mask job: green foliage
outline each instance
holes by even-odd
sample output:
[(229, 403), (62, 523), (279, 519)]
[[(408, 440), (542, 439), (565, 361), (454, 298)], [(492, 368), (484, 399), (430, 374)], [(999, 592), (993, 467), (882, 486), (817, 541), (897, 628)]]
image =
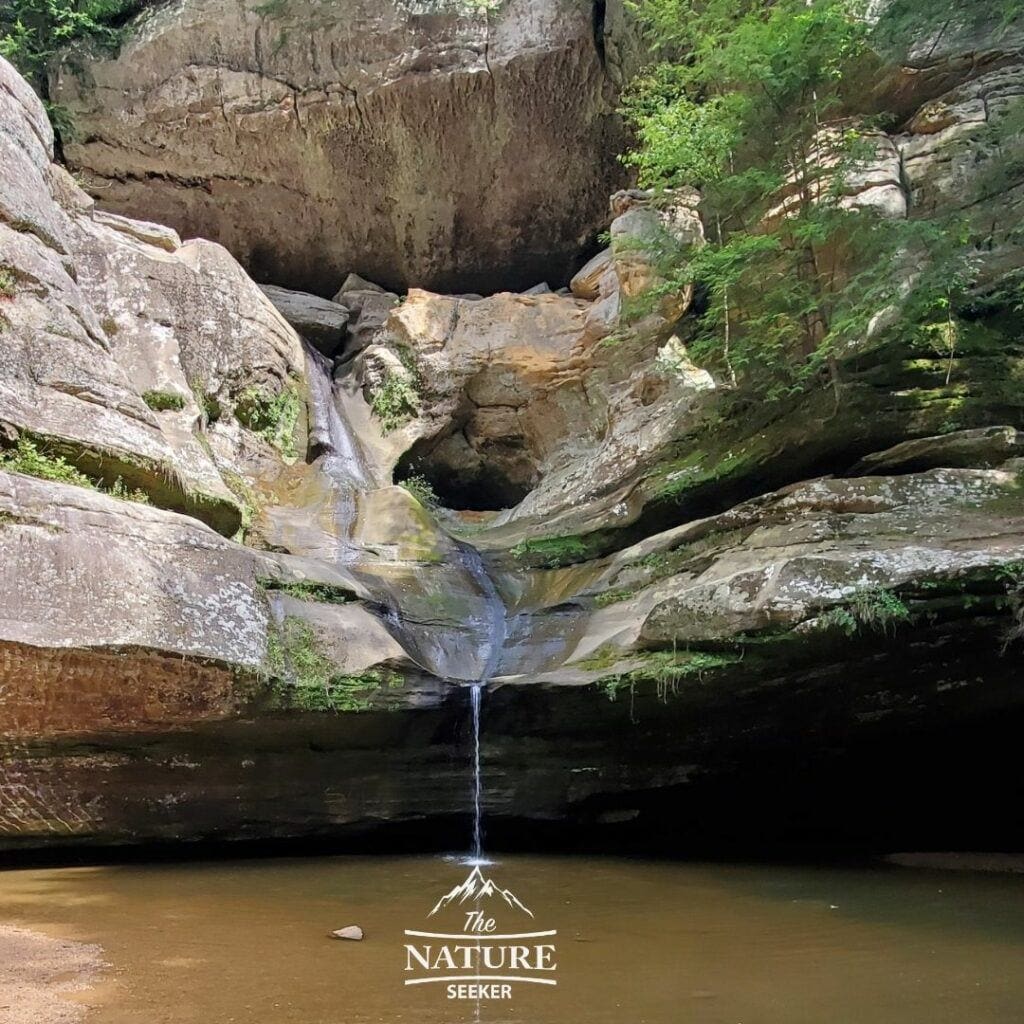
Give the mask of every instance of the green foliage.
[[(259, 496), (246, 480), (235, 471), (218, 466), (221, 477), (228, 488), (238, 501), (241, 512), (241, 523), (237, 540), (244, 542), (260, 510), (261, 504)], [(205, 442), (205, 436), (200, 434), (196, 437)], [(207, 442), (206, 447), (212, 459), (212, 453)]]
[(531, 564), (545, 568), (557, 568), (586, 560), (590, 554), (590, 548), (585, 539), (579, 535), (530, 539), (523, 540), (511, 549), (512, 556), (519, 560), (528, 560)]
[(142, 504), (150, 504), (150, 500), (148, 494), (143, 490), (136, 488), (131, 488), (125, 484), (124, 479), (118, 476), (107, 492), (113, 497)]
[(412, 355), (405, 349), (399, 349), (397, 353), (402, 365), (402, 371), (383, 366), (380, 379), (370, 386), (370, 404), (373, 414), (380, 420), (382, 431), (387, 434), (401, 426), (410, 419), (417, 415), (420, 401), (418, 375)]
[(411, 474), (397, 483), (415, 497), (422, 505), (428, 508), (435, 508), (440, 505), (440, 501), (430, 481), (421, 474)]
[(313, 627), (297, 617), (287, 616), (281, 624), (280, 629), (269, 633), (264, 669), (275, 683), (274, 698), (280, 708), (307, 711), (362, 712), (372, 708), (372, 694), (383, 687), (402, 686), (402, 677), (396, 673), (384, 670), (372, 670), (355, 675), (336, 672), (334, 664), (324, 652), (321, 641)]
[(180, 394), (155, 389), (151, 389), (143, 393), (142, 397), (147, 406), (154, 411), (163, 411), (167, 410), (180, 411), (185, 407), (185, 400)]
[(603, 608), (627, 600), (637, 592), (638, 587), (624, 587), (605, 591), (597, 595), (594, 599), (594, 605), (598, 608)]
[(296, 387), (290, 383), (276, 393), (264, 387), (250, 386), (239, 395), (236, 407), (236, 414), (240, 422), (254, 432), (260, 435), (286, 458), (293, 459), (298, 456), (295, 444), (295, 430), (301, 407), (301, 401)]
[(295, 581), (284, 581), (274, 578), (265, 578), (258, 581), (265, 590), (283, 593), (295, 599), (326, 604), (347, 604), (357, 599), (351, 591), (342, 587), (327, 583), (309, 580)]
[(288, 0), (267, 0), (267, 2), (258, 5), (253, 8), (254, 13), (262, 17), (276, 17), (281, 15), (286, 11)]
[(910, 617), (910, 611), (904, 602), (892, 591), (881, 588), (867, 588), (857, 592), (846, 602), (829, 610), (818, 618), (818, 627), (824, 630), (837, 629), (851, 637), (865, 629), (886, 634), (896, 629), (899, 624), (907, 621)]
[(48, 454), (40, 450), (35, 443), (26, 437), (21, 437), (15, 448), (0, 451), (0, 467), (6, 471), (24, 474), (42, 479), (96, 489), (96, 484), (61, 456)]
[(151, 503), (148, 494), (140, 489), (130, 488), (120, 476), (109, 486), (98, 483), (81, 472), (62, 456), (48, 453), (27, 437), (22, 436), (14, 448), (0, 451), (0, 469), (10, 472), (19, 473), (46, 480), (98, 490), (120, 499), (145, 504)]
[[(657, 190), (683, 187), (701, 190), (703, 219), (710, 228), (708, 244), (689, 252), (668, 239), (652, 247), (660, 282), (632, 312), (637, 317), (667, 294), (697, 282), (707, 298), (690, 353), (734, 386), (742, 385), (770, 400), (782, 399), (827, 380), (840, 393), (839, 355), (866, 337), (930, 346), (947, 357), (951, 374), (957, 341), (957, 313), (973, 276), (972, 240), (962, 224), (886, 219), (874, 210), (846, 208), (849, 177), (874, 157), (878, 145), (869, 119), (850, 120), (843, 99), (871, 64), (870, 29), (861, 0), (635, 0), (633, 5), (663, 59), (634, 82), (623, 108), (636, 129), (637, 147), (624, 160), (638, 169), (641, 183)], [(885, 309), (900, 309), (888, 324), (875, 319)]]
[(740, 654), (684, 650), (680, 652), (674, 649), (646, 653), (640, 666), (629, 671), (600, 679), (596, 684), (613, 702), (624, 689), (634, 695), (638, 684), (653, 681), (658, 698), (666, 702), (669, 696), (678, 694), (679, 685), (688, 678), (702, 681), (707, 673), (738, 663), (742, 660)]
[(17, 290), (17, 278), (13, 270), (9, 267), (4, 265), (0, 265), (0, 298), (5, 299), (13, 298)]
[[(46, 70), (49, 60), (62, 48), (78, 39), (89, 39), (110, 47), (118, 45), (119, 35), (116, 23), (142, 6), (142, 0), (5, 0), (0, 6), (0, 51), (37, 89), (46, 98)], [(48, 110), (53, 118), (54, 107)]]
[(198, 406), (207, 425), (216, 422), (220, 417), (222, 410), (219, 402), (216, 396), (208, 392), (205, 383), (199, 379), (189, 380), (189, 385)]

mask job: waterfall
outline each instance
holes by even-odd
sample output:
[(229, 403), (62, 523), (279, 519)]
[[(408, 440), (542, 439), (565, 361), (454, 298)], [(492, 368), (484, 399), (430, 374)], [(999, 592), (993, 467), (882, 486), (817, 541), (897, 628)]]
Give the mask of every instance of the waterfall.
[[(453, 637), (434, 654), (434, 671), (447, 678), (469, 679), (473, 749), (472, 799), (473, 817), (471, 863), (483, 863), (483, 784), (481, 762), (481, 708), (485, 686), (499, 668), (507, 634), (507, 609), (479, 551), (470, 545), (459, 543), (457, 547), (459, 561), (480, 597), (469, 621), (471, 641), (476, 650), (465, 648)], [(338, 527), (340, 561), (348, 561), (348, 538), (356, 518), (356, 495), (375, 486), (359, 441), (338, 409), (330, 360), (305, 344), (311, 409), (310, 441), (321, 452), (320, 467), (333, 486), (334, 495), (333, 514)], [(403, 622), (398, 593), (390, 600), (382, 602), (384, 619), (392, 635), (400, 636), (404, 648), (408, 649), (415, 636)]]
[(473, 772), (473, 836), (472, 863), (479, 864), (483, 862), (482, 821), (482, 781), (480, 747), (480, 715), (484, 683), (478, 682), (471, 685), (472, 729), (474, 751)]
[(460, 544), (458, 549), (461, 563), (480, 590), (483, 601), (483, 620), (480, 624), (481, 640), (479, 647), (479, 668), (475, 678), (483, 685), (495, 674), (500, 662), (506, 637), (507, 619), (507, 610), (478, 549), (466, 544)]
[(320, 451), (319, 466), (330, 485), (330, 511), (336, 525), (337, 547), (335, 555), (340, 563), (350, 562), (356, 552), (350, 541), (358, 512), (357, 495), (374, 487), (363, 450), (351, 428), (339, 411), (334, 386), (331, 361), (304, 342), (311, 411), (310, 436), (311, 446)]
[(481, 645), (479, 678), (470, 686), (472, 719), (473, 755), (473, 834), (472, 863), (483, 863), (482, 808), (481, 731), (481, 706), (486, 683), (495, 674), (501, 659), (507, 632), (507, 609), (478, 550), (469, 545), (459, 545), (459, 552), (463, 566), (481, 591), (484, 605), (483, 640)]
[(371, 488), (373, 484), (369, 477), (364, 453), (347, 423), (338, 412), (334, 391), (331, 361), (304, 342), (312, 417), (310, 441), (324, 453), (322, 466), (325, 473), (340, 483), (363, 490)]

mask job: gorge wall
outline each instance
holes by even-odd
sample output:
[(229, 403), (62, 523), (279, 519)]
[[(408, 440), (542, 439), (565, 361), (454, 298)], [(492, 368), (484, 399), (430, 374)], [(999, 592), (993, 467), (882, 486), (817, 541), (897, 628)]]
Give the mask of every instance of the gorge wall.
[(229, 0), (188, 0), (156, 6), (144, 13), (115, 57), (88, 47), (64, 59), (54, 73), (49, 92), (75, 122), (77, 137), (64, 148), (67, 159), (111, 211), (155, 220), (226, 245), (257, 279), (331, 295), (349, 270), (398, 290), (411, 286), (470, 292), (529, 287), (544, 279), (567, 281), (577, 254), (602, 228), (606, 195), (625, 179), (616, 157), (625, 138), (614, 112), (630, 48), (619, 4), (518, 0), (496, 4), (345, 0), (252, 4)]
[[(466, 682), (485, 678), (486, 811), (491, 820), (649, 826), (747, 790), (746, 814), (773, 783), (776, 812), (797, 775), (852, 757), (853, 774), (914, 799), (956, 777), (941, 751), (996, 773), (1024, 709), (1018, 666), (1024, 592), (1024, 341), (1013, 318), (987, 320), (955, 356), (898, 351), (867, 338), (842, 358), (842, 402), (829, 391), (735, 411), (720, 380), (693, 362), (684, 344), (697, 293), (670, 293), (639, 323), (623, 317), (623, 304), (660, 283), (643, 243), (655, 228), (697, 245), (705, 231), (691, 195), (663, 204), (618, 186), (614, 18), (606, 16), (597, 39), (591, 6), (512, 1), (495, 14), (418, 14), (405, 7), (185, 0), (142, 13), (117, 56), (68, 54), (51, 85), (81, 126), (64, 153), (76, 176), (53, 162), (53, 136), (41, 103), (11, 66), (0, 60), (0, 326), (0, 731), (5, 784), (0, 793), (0, 846), (352, 835), (387, 824), (447, 819), (468, 812)], [(963, 202), (979, 132), (1024, 93), (1020, 41), (1004, 34), (940, 40), (885, 79), (904, 112), (848, 198), (898, 217), (927, 217)], [(1024, 263), (1012, 222), (1024, 185), (1019, 175), (968, 215), (993, 222), (982, 281), (1002, 281)], [(604, 226), (611, 244), (588, 260), (590, 239)], [(925, 760), (903, 779), (899, 748)]]

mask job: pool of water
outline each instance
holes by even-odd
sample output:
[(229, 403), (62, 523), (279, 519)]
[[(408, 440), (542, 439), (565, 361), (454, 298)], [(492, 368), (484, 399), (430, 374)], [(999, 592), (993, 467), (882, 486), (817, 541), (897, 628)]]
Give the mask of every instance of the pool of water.
[[(893, 868), (858, 869), (670, 863), (597, 858), (509, 856), (480, 871), (528, 909), (532, 917), (499, 893), (460, 902), (460, 894), (432, 917), (431, 909), (466, 878), (469, 869), (453, 859), (434, 857), (333, 857), (11, 870), (0, 873), (0, 920), (101, 944), (110, 967), (99, 986), (79, 997), (89, 1004), (88, 1024), (382, 1024), (458, 1024), (469, 1021), (551, 1024), (1017, 1024), (1024, 1020), (1024, 880), (1010, 876), (972, 875)], [(457, 935), (475, 908), (503, 933), (557, 932), (528, 942), (552, 944), (551, 971), (532, 972), (558, 984), (509, 983), (509, 998), (448, 998), (448, 982), (405, 985), (410, 978), (429, 974), (414, 957), (410, 973), (406, 943), (441, 945), (445, 940), (405, 936), (406, 929)], [(328, 932), (350, 923), (366, 930), (362, 943), (329, 939)]]

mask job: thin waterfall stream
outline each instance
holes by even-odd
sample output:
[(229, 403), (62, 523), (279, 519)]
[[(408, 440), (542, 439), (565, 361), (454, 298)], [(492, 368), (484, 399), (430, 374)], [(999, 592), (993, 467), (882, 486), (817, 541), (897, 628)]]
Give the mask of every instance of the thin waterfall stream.
[(483, 646), (486, 653), (481, 657), (480, 678), (470, 684), (473, 754), (473, 823), (471, 864), (484, 864), (483, 843), (482, 812), (483, 786), (481, 760), (481, 710), (483, 695), (487, 682), (496, 672), (501, 660), (507, 633), (507, 608), (489, 573), (486, 563), (478, 550), (469, 545), (459, 545), (463, 564), (480, 589), (483, 596), (485, 609)]
[(480, 746), (480, 717), (484, 682), (473, 683), (471, 687), (472, 731), (474, 752), (473, 769), (473, 830), (472, 863), (479, 865), (483, 862), (482, 809), (482, 780)]

